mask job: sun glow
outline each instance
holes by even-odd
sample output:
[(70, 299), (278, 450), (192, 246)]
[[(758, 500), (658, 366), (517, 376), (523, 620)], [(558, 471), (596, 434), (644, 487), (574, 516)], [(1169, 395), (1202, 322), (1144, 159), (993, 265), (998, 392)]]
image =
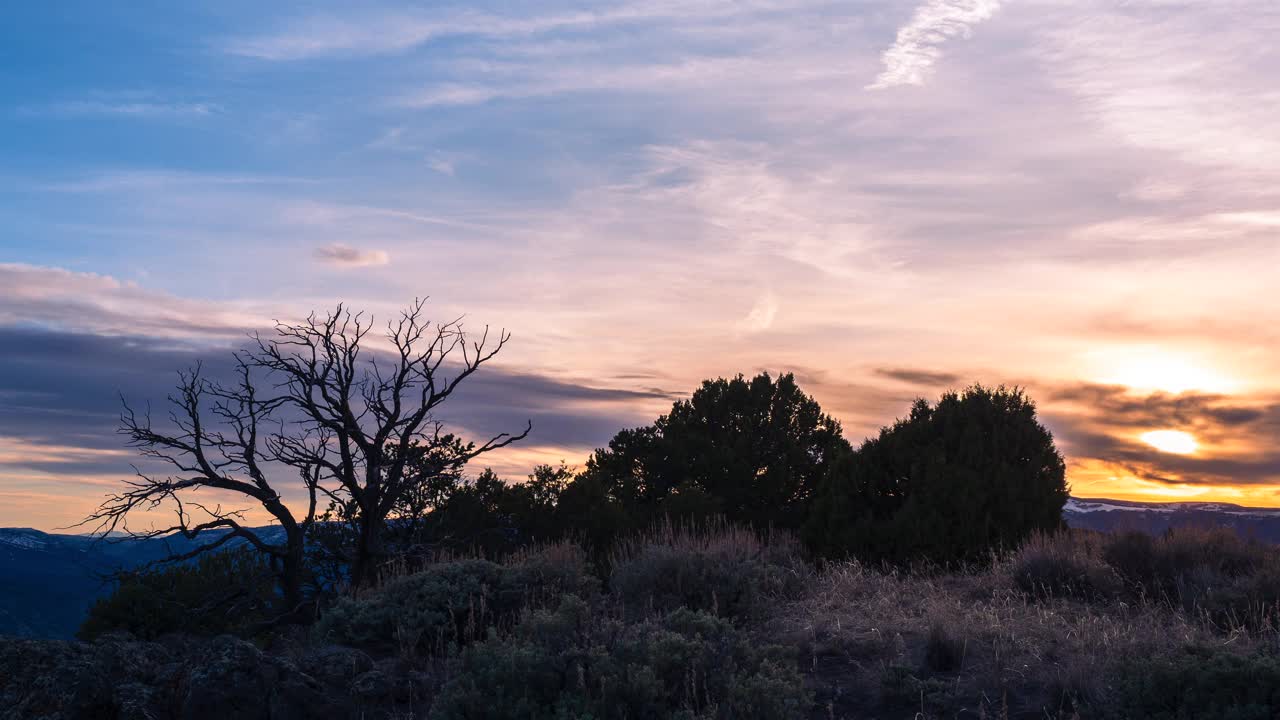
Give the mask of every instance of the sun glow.
[(1199, 444), (1195, 437), (1187, 432), (1172, 430), (1157, 430), (1144, 433), (1139, 437), (1143, 442), (1162, 452), (1183, 455), (1193, 454), (1198, 450)]
[(1098, 381), (1106, 384), (1126, 386), (1132, 390), (1144, 392), (1162, 392), (1176, 394), (1192, 391), (1211, 393), (1232, 393), (1239, 389), (1237, 382), (1222, 373), (1186, 356), (1171, 353), (1155, 347), (1136, 347), (1098, 353), (1092, 359), (1098, 371), (1096, 375)]

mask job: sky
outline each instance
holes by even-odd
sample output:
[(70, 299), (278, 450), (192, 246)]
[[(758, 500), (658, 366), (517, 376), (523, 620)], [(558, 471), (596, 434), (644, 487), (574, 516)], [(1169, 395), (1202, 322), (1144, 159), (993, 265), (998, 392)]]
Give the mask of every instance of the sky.
[(512, 342), (453, 399), (443, 419), (470, 438), (535, 425), (529, 439), (486, 459), (511, 480), (545, 460), (578, 466), (620, 428), (647, 423), (708, 377), (790, 371), (857, 442), (906, 413), (911, 401), (975, 382), (1025, 386), (1065, 455), (1074, 495), (1144, 500), (1207, 500), (1280, 507), (1280, 93), (1280, 6), (1271, 1), (1069, 0), (715, 0), (435, 4), (190, 2), (20, 3), (0, 28), (0, 525), (56, 529), (78, 521), (130, 472), (134, 456), (116, 433), (120, 397), (161, 408), (179, 370), (201, 359), (216, 369), (248, 333), (344, 302), (384, 320), (419, 296), (434, 317), (510, 330)]

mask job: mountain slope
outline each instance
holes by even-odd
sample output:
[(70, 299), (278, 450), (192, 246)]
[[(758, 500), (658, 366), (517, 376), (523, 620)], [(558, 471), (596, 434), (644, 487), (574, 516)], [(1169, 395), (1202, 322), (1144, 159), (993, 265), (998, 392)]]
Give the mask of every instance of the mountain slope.
[(1227, 527), (1246, 537), (1253, 537), (1266, 542), (1280, 543), (1280, 509), (1247, 507), (1226, 503), (1147, 503), (1102, 499), (1070, 498), (1064, 510), (1064, 519), (1070, 527), (1108, 532), (1138, 531), (1150, 534), (1159, 534), (1176, 527)]
[[(68, 638), (74, 636), (92, 602), (110, 589), (110, 575), (117, 571), (130, 569), (192, 547), (192, 542), (181, 538), (167, 538), (136, 541), (104, 541), (84, 536), (52, 534), (26, 528), (0, 528), (0, 634), (23, 637)], [(279, 528), (262, 528), (269, 536)]]

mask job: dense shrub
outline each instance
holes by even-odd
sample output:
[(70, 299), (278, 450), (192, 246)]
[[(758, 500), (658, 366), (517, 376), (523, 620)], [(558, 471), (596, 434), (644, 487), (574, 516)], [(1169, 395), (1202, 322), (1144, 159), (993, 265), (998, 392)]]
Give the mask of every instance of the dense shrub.
[(765, 540), (750, 529), (716, 524), (701, 529), (673, 527), (669, 524), (622, 544), (615, 553), (609, 583), (610, 591), (624, 602), (633, 616), (650, 611), (666, 612), (682, 607), (703, 611), (723, 617), (738, 617), (753, 613), (769, 602), (776, 602), (797, 592), (811, 572), (794, 540), (778, 533)]
[(1212, 621), (1229, 628), (1243, 626), (1255, 629), (1275, 626), (1280, 609), (1280, 553), (1274, 547), (1241, 537), (1227, 529), (1190, 529), (1182, 528), (1154, 537), (1134, 532), (1111, 537), (1103, 550), (1103, 557), (1127, 582), (1131, 594), (1150, 600), (1167, 603), (1192, 614), (1203, 615)]
[(1084, 599), (1102, 599), (1112, 597), (1120, 590), (1120, 581), (1115, 572), (1099, 557), (1102, 538), (1078, 531), (1053, 534), (1036, 533), (1011, 556), (1010, 572), (1016, 586), (1024, 592), (1034, 596), (1073, 597)]
[(727, 621), (685, 608), (641, 622), (625, 622), (595, 613), (582, 601), (568, 598), (556, 611), (534, 611), (516, 629), (514, 638), (477, 643), (464, 651), (453, 668), (453, 675), (433, 705), (431, 717), (440, 720), (508, 719), (531, 720), (570, 718), (626, 719), (805, 718), (810, 704), (793, 656), (783, 647), (755, 643)]
[(1251, 575), (1274, 561), (1275, 549), (1243, 538), (1231, 530), (1208, 528), (1179, 528), (1155, 537), (1137, 532), (1129, 532), (1113, 536), (1104, 551), (1105, 560), (1127, 579), (1151, 589), (1176, 590), (1178, 579), (1198, 570), (1204, 570), (1216, 576), (1228, 578)]
[(390, 581), (373, 591), (340, 600), (322, 616), (313, 633), (321, 640), (374, 650), (397, 650), (405, 654), (440, 652), (484, 636), (489, 628), (513, 623), (523, 609), (545, 602), (556, 602), (562, 595), (591, 594), (597, 583), (588, 572), (582, 553), (572, 546), (558, 545), (515, 557), (506, 565), (478, 559), (438, 563), (418, 572)]
[(127, 632), (139, 639), (153, 639), (165, 634), (179, 631), (194, 635), (249, 634), (281, 610), (275, 588), (275, 576), (263, 555), (244, 548), (200, 555), (193, 562), (169, 565), (124, 576), (111, 594), (97, 601), (91, 608), (78, 634), (81, 639), (90, 640), (111, 632)]
[(833, 558), (854, 555), (875, 560), (905, 561), (920, 558), (941, 562), (986, 560), (993, 550), (1016, 548), (1035, 531), (1050, 532), (1061, 527), (1061, 512), (1067, 498), (1064, 461), (1056, 449), (1051, 435), (1037, 420), (1034, 405), (1019, 389), (972, 387), (960, 394), (947, 392), (934, 407), (920, 399), (907, 417), (831, 465), (804, 531), (806, 539), (815, 551)]
[(1132, 660), (1122, 665), (1117, 674), (1115, 695), (1099, 709), (1097, 714), (1104, 717), (1125, 718), (1147, 718), (1151, 720), (1190, 720), (1196, 718), (1214, 718), (1222, 720), (1270, 720), (1280, 716), (1280, 658), (1269, 655), (1242, 655), (1223, 650), (1195, 648), (1169, 659), (1151, 660)]
[[(848, 449), (838, 422), (822, 412), (817, 402), (802, 392), (790, 373), (774, 379), (765, 373), (749, 380), (741, 376), (704, 382), (689, 400), (681, 400), (651, 426), (621, 431), (590, 459), (580, 481), (594, 492), (565, 493), (593, 499), (602, 510), (621, 510), (626, 525), (612, 530), (637, 530), (665, 516), (688, 520), (719, 516), (758, 527), (798, 528), (804, 519), (813, 494), (830, 461)], [(609, 527), (600, 527), (603, 537), (592, 538), (598, 543), (612, 539)]]

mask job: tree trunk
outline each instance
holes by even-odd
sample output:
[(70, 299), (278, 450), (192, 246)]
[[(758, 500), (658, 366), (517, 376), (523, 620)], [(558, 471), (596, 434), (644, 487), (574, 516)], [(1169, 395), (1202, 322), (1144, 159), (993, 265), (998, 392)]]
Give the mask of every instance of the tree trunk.
[(357, 540), (356, 556), (352, 573), (352, 582), (355, 587), (360, 588), (372, 587), (377, 583), (379, 570), (385, 558), (385, 551), (382, 535), (382, 523), (379, 519), (371, 517), (363, 512), (360, 518), (359, 536)]
[(302, 588), (305, 561), (304, 556), (304, 540), (301, 529), (296, 526), (286, 529), (287, 539), (287, 551), (282, 561), (282, 568), (279, 581), (287, 612), (294, 613), (303, 605), (303, 592)]

